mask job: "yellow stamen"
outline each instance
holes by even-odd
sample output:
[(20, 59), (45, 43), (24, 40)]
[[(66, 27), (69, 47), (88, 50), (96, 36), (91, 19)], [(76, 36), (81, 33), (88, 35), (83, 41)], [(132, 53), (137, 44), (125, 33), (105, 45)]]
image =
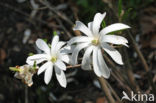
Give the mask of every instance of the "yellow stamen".
[(98, 45), (99, 44), (99, 40), (97, 39), (95, 39), (91, 41), (93, 45)]
[(57, 60), (57, 58), (56, 57), (52, 57), (51, 60), (54, 64)]

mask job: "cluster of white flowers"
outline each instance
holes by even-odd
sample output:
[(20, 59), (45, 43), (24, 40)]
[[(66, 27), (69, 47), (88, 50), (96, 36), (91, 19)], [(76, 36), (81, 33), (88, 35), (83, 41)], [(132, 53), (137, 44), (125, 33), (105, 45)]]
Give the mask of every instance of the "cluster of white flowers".
[[(94, 17), (93, 21), (88, 23), (88, 27), (83, 24), (82, 22), (78, 21), (76, 21), (76, 25), (73, 30), (78, 30), (84, 33), (87, 36), (80, 36), (74, 37), (70, 40), (67, 42), (67, 46), (65, 46), (66, 42), (59, 41), (59, 37), (57, 35), (53, 37), (53, 39), (50, 48), (42, 39), (38, 39), (36, 42), (37, 47), (43, 51), (45, 53), (41, 54), (38, 54), (28, 57), (26, 62), (30, 65), (33, 65), (35, 61), (37, 65), (44, 62), (44, 63), (38, 70), (38, 74), (40, 74), (45, 71), (44, 78), (45, 83), (47, 84), (50, 82), (53, 72), (53, 68), (55, 71), (56, 77), (62, 87), (66, 87), (67, 83), (66, 78), (64, 72), (66, 70), (66, 66), (65, 63), (75, 65), (77, 64), (77, 60), (79, 52), (83, 49), (85, 50), (82, 61), (81, 65), (82, 69), (87, 70), (91, 70), (91, 64), (93, 67), (93, 69), (96, 75), (100, 77), (109, 78), (110, 74), (110, 70), (107, 66), (103, 58), (102, 51), (103, 50), (110, 55), (113, 60), (117, 63), (121, 65), (123, 64), (122, 58), (120, 53), (114, 48), (110, 45), (108, 44), (123, 45), (128, 47), (127, 43), (128, 43), (127, 39), (121, 36), (112, 35), (109, 35), (110, 33), (121, 30), (130, 28), (130, 27), (124, 24), (120, 23), (116, 23), (108, 26), (100, 30), (100, 26), (106, 14), (106, 13), (100, 14), (102, 13), (97, 13)], [(69, 47), (74, 45), (74, 49), (71, 50), (70, 53), (72, 53), (71, 56), (68, 55), (69, 51), (65, 51), (65, 47)]]

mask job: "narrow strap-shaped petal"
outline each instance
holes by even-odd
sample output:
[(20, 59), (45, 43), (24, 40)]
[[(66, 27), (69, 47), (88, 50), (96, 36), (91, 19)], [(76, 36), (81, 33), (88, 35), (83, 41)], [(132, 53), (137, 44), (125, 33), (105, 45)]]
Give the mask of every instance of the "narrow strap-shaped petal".
[(53, 64), (52, 63), (50, 64), (49, 65), (46, 70), (44, 76), (44, 80), (47, 85), (50, 81), (52, 77), (53, 69)]
[(32, 59), (28, 59), (27, 58), (26, 63), (30, 65), (34, 65), (35, 61), (36, 63), (37, 64), (43, 63), (41, 62), (48, 60), (44, 58), (40, 58), (42, 59), (30, 60)]
[(102, 13), (96, 13), (94, 17), (92, 28), (93, 33), (94, 35), (98, 35), (99, 33), (100, 26), (102, 22), (102, 21), (104, 18), (106, 14), (107, 13), (100, 14)]
[(67, 81), (64, 73), (63, 70), (61, 70), (55, 66), (55, 71), (56, 77), (59, 83), (62, 87), (66, 88), (67, 84)]
[(63, 41), (59, 42), (58, 42), (55, 49), (55, 53), (59, 52), (62, 46), (65, 45), (65, 42), (61, 42)]
[(66, 62), (64, 63), (70, 64), (71, 63), (70, 59), (71, 61), (71, 56), (69, 55), (61, 55), (61, 57), (60, 57), (62, 61)]
[(103, 37), (102, 35), (102, 40), (100, 41), (105, 42), (106, 42), (114, 44), (122, 45), (129, 46), (125, 43), (128, 43), (128, 40), (125, 38), (121, 36), (111, 35), (104, 35)]
[(50, 66), (52, 66), (52, 63), (51, 62), (47, 62), (43, 64), (38, 70), (37, 74), (39, 75), (43, 72)]
[(107, 52), (112, 58), (115, 62), (121, 65), (123, 65), (122, 57), (120, 53), (118, 51), (107, 44), (105, 43), (101, 43), (102, 48), (106, 51), (104, 52)]
[(98, 77), (101, 77), (102, 75), (99, 67), (98, 60), (98, 47), (96, 47), (93, 51), (93, 69), (95, 73)]
[(51, 45), (51, 54), (55, 53), (55, 50), (57, 45), (59, 41), (59, 36), (57, 35), (56, 34), (53, 38)]
[(50, 49), (45, 41), (41, 39), (37, 39), (36, 43), (37, 47), (43, 51), (48, 54), (50, 54)]
[(78, 54), (80, 51), (81, 50), (89, 45), (89, 43), (82, 43), (78, 45), (77, 45), (72, 54), (71, 61), (72, 65), (76, 65), (77, 64), (77, 60)]
[(76, 26), (72, 29), (74, 30), (78, 30), (82, 32), (86, 35), (88, 36), (92, 36), (92, 33), (90, 29), (85, 26), (87, 25), (85, 25), (80, 21), (76, 21)]
[(72, 53), (75, 47), (75, 45), (68, 45), (64, 46), (64, 47), (60, 49), (60, 53), (63, 54), (67, 54)]
[(26, 59), (29, 60), (35, 60), (33, 61), (40, 59), (47, 59), (48, 57), (48, 55), (46, 54), (36, 54), (32, 56), (30, 56)]
[(59, 69), (63, 70), (66, 70), (66, 66), (61, 60), (57, 60), (55, 63), (55, 67), (56, 65)]
[(91, 54), (94, 48), (94, 46), (91, 46), (87, 48), (83, 56), (82, 62), (81, 65), (82, 69), (87, 70), (91, 70), (91, 66), (90, 63), (91, 59), (90, 61), (91, 57), (90, 59), (91, 55)]
[(89, 22), (88, 24), (88, 28), (92, 31), (92, 28), (93, 22)]
[(106, 27), (100, 31), (100, 35), (104, 35), (109, 33), (121, 30), (130, 28), (130, 26), (120, 23), (114, 23), (116, 24), (112, 24)]
[(101, 52), (101, 49), (98, 49), (98, 60), (99, 66), (102, 72), (101, 73), (104, 78), (109, 78), (110, 76), (110, 71), (105, 62), (103, 58), (103, 56)]
[(68, 41), (68, 44), (71, 45), (75, 43), (82, 43), (87, 42), (91, 42), (92, 38), (91, 37), (83, 36), (76, 36), (78, 37), (74, 37)]

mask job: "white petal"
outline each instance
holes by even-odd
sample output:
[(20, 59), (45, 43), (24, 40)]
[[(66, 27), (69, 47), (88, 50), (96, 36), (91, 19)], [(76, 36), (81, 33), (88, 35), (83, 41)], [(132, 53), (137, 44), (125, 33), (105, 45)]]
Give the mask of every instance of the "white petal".
[(106, 27), (100, 31), (100, 35), (104, 35), (109, 33), (121, 30), (131, 28), (129, 26), (121, 23), (116, 23), (111, 25), (110, 25)]
[(67, 55), (62, 55), (61, 58), (61, 60), (68, 64), (72, 63), (70, 62), (71, 56)]
[(47, 85), (50, 81), (52, 77), (53, 69), (53, 64), (51, 63), (52, 64), (48, 66), (45, 72), (44, 76), (44, 80)]
[(82, 43), (77, 46), (76, 47), (73, 52), (72, 54), (71, 61), (72, 65), (76, 65), (77, 64), (77, 60), (78, 54), (80, 51), (81, 50), (89, 45), (88, 43)]
[(75, 30), (79, 30), (84, 33), (84, 34), (88, 36), (92, 36), (92, 33), (89, 28), (85, 27), (87, 26), (85, 25), (80, 21), (76, 21), (76, 26), (72, 29)]
[(126, 42), (127, 44), (128, 42), (129, 41), (125, 38), (121, 36), (111, 35), (104, 35), (103, 37), (102, 35), (102, 40), (100, 41), (104, 42), (108, 42), (109, 43), (121, 45), (121, 44), (127, 46)]
[(100, 26), (102, 22), (102, 21), (104, 18), (106, 14), (107, 13), (100, 14), (102, 13), (96, 13), (96, 16), (95, 14), (92, 27), (93, 33), (94, 35), (98, 35), (99, 33)]
[(68, 44), (71, 45), (75, 43), (80, 43), (87, 42), (91, 42), (92, 38), (91, 37), (83, 36), (76, 36), (78, 37), (74, 37), (68, 41)]
[(102, 76), (98, 63), (98, 57), (97, 59), (98, 55), (98, 48), (96, 47), (93, 51), (93, 69), (96, 75), (100, 77)]
[(110, 71), (105, 62), (103, 58), (103, 56), (101, 52), (101, 49), (98, 49), (98, 61), (101, 72), (102, 76), (105, 78), (109, 78), (110, 76)]
[(46, 54), (36, 54), (32, 56), (29, 56), (27, 59), (27, 61), (31, 60), (31, 61), (35, 60), (33, 61), (40, 59), (47, 59), (48, 55)]
[(110, 55), (115, 62), (121, 65), (123, 65), (123, 63), (121, 55), (118, 51), (107, 44), (106, 43), (102, 43), (101, 45), (104, 50)]
[(91, 66), (90, 63), (91, 59), (90, 61), (91, 58), (90, 57), (92, 52), (94, 48), (94, 46), (91, 46), (87, 48), (84, 54), (81, 65), (82, 69), (87, 70), (91, 70)]
[(67, 84), (66, 78), (64, 73), (63, 70), (58, 69), (60, 68), (55, 67), (55, 71), (56, 77), (59, 82), (59, 83), (62, 87), (66, 88)]
[(66, 66), (61, 60), (57, 60), (55, 63), (55, 64), (58, 68), (62, 70), (66, 70)]
[(39, 75), (44, 71), (50, 66), (52, 66), (52, 63), (51, 62), (47, 62), (43, 64), (38, 70), (37, 74)]
[(26, 63), (30, 65), (34, 65), (35, 61), (36, 63), (37, 64), (43, 63), (41, 62), (48, 60), (44, 58), (42, 59), (32, 60), (28, 59), (27, 58)]
[(88, 28), (92, 31), (92, 28), (93, 22), (89, 22), (88, 24)]
[(50, 54), (50, 49), (45, 41), (41, 39), (37, 39), (36, 43), (37, 47), (45, 52), (45, 53)]
[(72, 53), (75, 47), (75, 45), (68, 45), (64, 46), (62, 49), (61, 47), (60, 53), (63, 54), (67, 54)]
[(56, 34), (53, 38), (51, 45), (51, 54), (55, 53), (55, 50), (57, 45), (59, 41), (59, 36), (57, 35)]
[(66, 42), (58, 42), (57, 46), (56, 44), (55, 52), (58, 53), (56, 52), (60, 51), (61, 47), (66, 44), (64, 43)]

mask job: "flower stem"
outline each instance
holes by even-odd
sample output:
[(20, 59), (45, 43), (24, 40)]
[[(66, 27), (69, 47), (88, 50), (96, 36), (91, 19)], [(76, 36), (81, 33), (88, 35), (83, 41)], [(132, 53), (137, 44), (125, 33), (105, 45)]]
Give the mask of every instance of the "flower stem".
[(111, 90), (112, 93), (117, 100), (117, 103), (122, 103), (119, 96), (118, 95), (109, 83), (106, 81), (106, 82), (108, 86)]
[(111, 93), (107, 85), (106, 80), (102, 77), (98, 77), (98, 79), (101, 85), (101, 87), (105, 93), (107, 98), (108, 98), (109, 102), (111, 103), (115, 103), (115, 101), (112, 95), (111, 94)]
[(29, 103), (28, 100), (28, 88), (26, 84), (24, 90), (25, 88), (25, 103)]

